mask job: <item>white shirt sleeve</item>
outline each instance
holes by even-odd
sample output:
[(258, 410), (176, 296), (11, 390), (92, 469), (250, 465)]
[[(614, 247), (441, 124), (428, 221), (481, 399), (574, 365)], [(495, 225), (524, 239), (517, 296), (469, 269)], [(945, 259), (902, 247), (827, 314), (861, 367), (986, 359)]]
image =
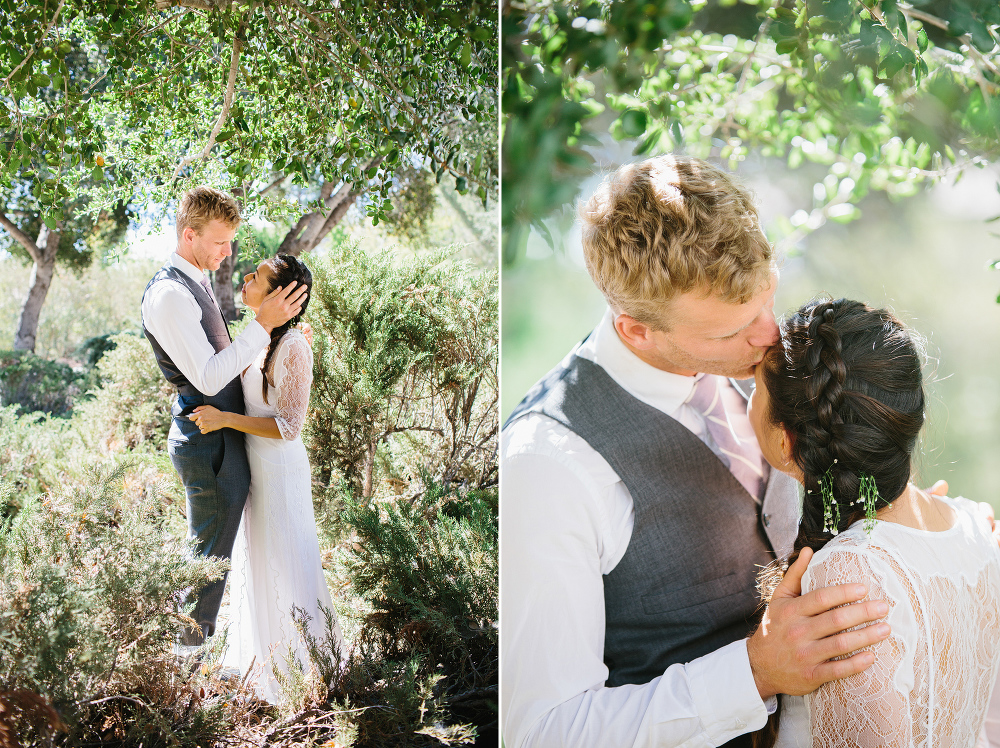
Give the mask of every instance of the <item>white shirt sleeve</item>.
[(257, 355), (270, 342), (270, 335), (254, 320), (228, 347), (217, 353), (207, 338), (201, 325), (201, 308), (191, 294), (177, 282), (161, 281), (153, 286), (146, 294), (142, 304), (142, 319), (144, 325), (175, 364), (196, 389), (208, 396), (216, 394), (253, 362)]
[[(533, 748), (630, 746), (634, 748), (719, 745), (765, 724), (768, 712), (755, 687), (744, 641), (738, 641), (692, 662), (672, 666), (648, 684), (604, 687), (609, 672), (603, 661), (605, 627), (603, 575), (616, 565), (624, 550), (615, 540), (613, 528), (621, 525), (601, 493), (609, 487), (595, 484), (590, 469), (557, 448), (547, 453), (507, 449), (502, 462), (501, 541), (502, 670), (501, 693), (504, 743), (509, 748)], [(539, 451), (554, 447), (553, 437)]]

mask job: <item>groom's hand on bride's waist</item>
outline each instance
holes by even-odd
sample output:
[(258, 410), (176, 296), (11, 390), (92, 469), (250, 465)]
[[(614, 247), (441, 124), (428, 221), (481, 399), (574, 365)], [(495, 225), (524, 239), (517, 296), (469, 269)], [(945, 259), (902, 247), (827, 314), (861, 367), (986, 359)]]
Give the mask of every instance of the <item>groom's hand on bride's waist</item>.
[(304, 302), (308, 294), (306, 286), (299, 284), (295, 281), (291, 281), (288, 286), (276, 288), (264, 298), (256, 315), (256, 320), (269, 334), (274, 327), (279, 327), (300, 313)]
[[(852, 583), (823, 588), (801, 595), (801, 581), (813, 552), (805, 548), (785, 574), (770, 601), (759, 626), (747, 642), (748, 655), (758, 690), (763, 700), (779, 693), (798, 695), (810, 693), (824, 683), (861, 672), (874, 662), (874, 653), (857, 651), (885, 639), (890, 633), (889, 624), (879, 623), (850, 631), (846, 630), (876, 621), (887, 614), (889, 605), (879, 600), (859, 602), (869, 593), (865, 585)], [(844, 659), (833, 659), (856, 653)]]

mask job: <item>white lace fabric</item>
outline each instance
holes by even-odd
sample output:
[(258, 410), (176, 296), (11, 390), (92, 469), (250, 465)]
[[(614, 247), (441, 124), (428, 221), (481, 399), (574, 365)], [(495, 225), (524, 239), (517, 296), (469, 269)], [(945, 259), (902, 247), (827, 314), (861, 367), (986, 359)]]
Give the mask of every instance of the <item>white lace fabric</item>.
[[(267, 405), (258, 398), (246, 401), (247, 415), (274, 417), (283, 440), (294, 440), (299, 436), (306, 417), (312, 380), (313, 357), (311, 348), (302, 334), (296, 330), (291, 330), (280, 339), (272, 361), (271, 369), (273, 386), (269, 384)], [(266, 350), (253, 366), (259, 369), (262, 364)]]
[(869, 599), (884, 599), (889, 605), (888, 621), (893, 633), (873, 648), (876, 663), (858, 675), (828, 683), (804, 698), (813, 748), (841, 746), (900, 748), (974, 746), (980, 733), (1000, 663), (1000, 552), (986, 522), (976, 514), (975, 505), (964, 499), (949, 499), (958, 516), (955, 525), (945, 532), (924, 532), (880, 520), (869, 537), (858, 522), (815, 554), (803, 581), (803, 592), (847, 582), (863, 582), (869, 586)]

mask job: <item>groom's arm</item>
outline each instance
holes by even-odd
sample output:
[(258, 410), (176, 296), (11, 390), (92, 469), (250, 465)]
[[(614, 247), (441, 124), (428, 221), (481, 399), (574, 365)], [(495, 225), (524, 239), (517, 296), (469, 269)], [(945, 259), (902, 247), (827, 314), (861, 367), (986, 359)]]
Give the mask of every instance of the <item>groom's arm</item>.
[(630, 746), (638, 748), (720, 744), (764, 724), (768, 713), (755, 685), (743, 640), (691, 662), (673, 666), (648, 684), (604, 687), (608, 674), (603, 658), (605, 624), (603, 578), (619, 561), (627, 543), (629, 517), (617, 510), (613, 495), (623, 487), (605, 463), (607, 475), (596, 475), (573, 459), (574, 448), (564, 449), (573, 436), (527, 434), (526, 418), (504, 432), (502, 517), (501, 636), (503, 738), (507, 748), (534, 748)]
[(217, 353), (209, 342), (201, 325), (201, 309), (193, 297), (177, 283), (162, 282), (154, 285), (146, 295), (142, 305), (143, 323), (178, 368), (197, 390), (209, 396), (217, 393), (251, 364), (259, 353), (270, 342), (270, 333), (255, 321), (250, 323), (230, 346)]

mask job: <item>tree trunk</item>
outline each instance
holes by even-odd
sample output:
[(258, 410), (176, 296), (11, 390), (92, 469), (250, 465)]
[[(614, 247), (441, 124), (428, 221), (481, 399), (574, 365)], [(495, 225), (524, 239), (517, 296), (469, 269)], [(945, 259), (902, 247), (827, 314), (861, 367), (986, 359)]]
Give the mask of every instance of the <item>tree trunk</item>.
[(228, 322), (232, 322), (238, 319), (238, 313), (236, 308), (232, 280), (235, 270), (239, 252), (239, 242), (235, 239), (232, 243), (232, 254), (221, 262), (219, 268), (215, 271), (213, 279), (213, 290), (215, 294), (224, 318)]
[(41, 311), (53, 277), (61, 234), (61, 222), (54, 231), (43, 225), (35, 243), (38, 253), (31, 253), (35, 260), (29, 282), (29, 292), (22, 309), (14, 341), (14, 350), (35, 351), (37, 334)]
[[(324, 203), (323, 210), (307, 213), (289, 230), (278, 249), (278, 253), (287, 253), (296, 257), (315, 248), (333, 229), (343, 218), (350, 206), (354, 204), (359, 196), (367, 190), (367, 185), (356, 190), (351, 183), (345, 183), (334, 193), (332, 183), (327, 182), (322, 186), (320, 196)], [(384, 156), (376, 156), (365, 168), (377, 167), (383, 160)]]

